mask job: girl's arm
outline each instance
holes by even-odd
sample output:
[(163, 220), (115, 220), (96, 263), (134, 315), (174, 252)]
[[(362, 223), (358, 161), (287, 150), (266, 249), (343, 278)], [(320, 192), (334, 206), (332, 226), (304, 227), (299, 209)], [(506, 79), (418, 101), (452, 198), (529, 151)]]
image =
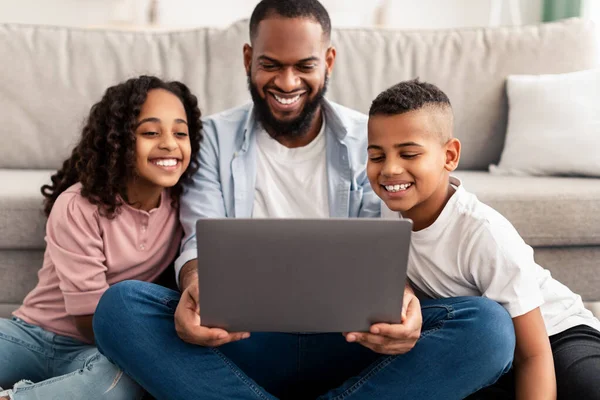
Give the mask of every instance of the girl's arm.
[(76, 326), (79, 332), (93, 343), (96, 341), (94, 335), (92, 322), (93, 318), (93, 315), (86, 315), (84, 316), (75, 316), (74, 318)]
[(516, 337), (516, 346), (514, 364), (516, 383), (516, 398), (529, 400), (542, 399), (556, 399), (557, 393), (553, 356), (548, 336), (539, 307), (523, 315), (513, 318)]

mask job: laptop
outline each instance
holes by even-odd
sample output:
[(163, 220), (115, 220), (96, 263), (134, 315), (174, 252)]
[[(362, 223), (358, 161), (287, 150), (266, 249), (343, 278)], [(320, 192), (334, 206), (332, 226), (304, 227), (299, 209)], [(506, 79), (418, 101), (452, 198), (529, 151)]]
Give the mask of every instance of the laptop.
[(199, 219), (196, 224), (197, 236), (200, 311), (203, 326), (224, 328), (229, 331), (288, 332), (337, 332), (368, 331), (373, 322), (400, 323), (404, 288), (406, 277), (412, 222), (406, 219), (240, 219), (229, 218), (225, 219)]

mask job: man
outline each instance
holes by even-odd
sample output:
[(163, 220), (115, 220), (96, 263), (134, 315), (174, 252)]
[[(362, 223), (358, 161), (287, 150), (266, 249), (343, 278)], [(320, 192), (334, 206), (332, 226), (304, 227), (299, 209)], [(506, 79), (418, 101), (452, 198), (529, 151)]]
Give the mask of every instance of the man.
[(321, 398), (380, 399), (404, 397), (409, 399), (462, 398), (481, 387), (490, 384), (510, 368), (515, 337), (509, 316), (498, 304), (479, 298), (424, 300), (422, 307), (410, 288), (406, 288), (402, 325), (376, 324), (369, 333), (305, 334), (227, 332), (202, 326), (198, 296), (197, 261), (195, 222), (200, 217), (372, 217), (380, 215), (380, 201), (375, 197), (365, 174), (367, 117), (326, 100), (324, 96), (337, 53), (330, 43), (331, 26), (328, 14), (318, 0), (263, 0), (256, 6), (250, 21), (250, 45), (244, 45), (244, 62), (253, 103), (205, 119), (204, 124), (205, 139), (201, 147), (200, 168), (183, 199), (180, 218), (186, 233), (175, 269), (182, 294), (159, 286), (140, 282), (125, 282), (108, 289), (95, 314), (94, 329), (100, 350), (158, 399), (228, 399)]

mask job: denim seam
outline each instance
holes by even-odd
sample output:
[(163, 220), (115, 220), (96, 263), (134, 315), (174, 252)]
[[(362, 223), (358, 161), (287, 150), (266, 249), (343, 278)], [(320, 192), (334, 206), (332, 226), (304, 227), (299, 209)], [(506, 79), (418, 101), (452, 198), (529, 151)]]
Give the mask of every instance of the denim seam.
[(47, 357), (47, 353), (45, 348), (33, 345), (32, 345), (22, 340), (9, 335), (6, 335), (2, 333), (0, 333), (0, 339), (3, 339), (7, 341), (12, 342), (27, 348), (30, 350), (34, 351), (41, 354)]
[(438, 308), (445, 308), (447, 313), (446, 318), (440, 321), (434, 326), (431, 328), (421, 332), (420, 338), (426, 337), (430, 334), (440, 330), (444, 325), (447, 320), (454, 319), (455, 315), (455, 311), (452, 306), (442, 305), (437, 305), (435, 306), (429, 306), (423, 307), (423, 309)]
[(362, 377), (353, 385), (342, 393), (335, 397), (330, 400), (334, 400), (343, 399), (351, 395), (363, 385), (371, 378), (379, 372), (386, 367), (394, 360), (396, 356), (388, 356), (379, 361), (366, 375)]
[(258, 397), (265, 400), (269, 400), (255, 384), (247, 379), (231, 361), (217, 349), (211, 347), (211, 349), (230, 369), (247, 387), (251, 389), (252, 392)]

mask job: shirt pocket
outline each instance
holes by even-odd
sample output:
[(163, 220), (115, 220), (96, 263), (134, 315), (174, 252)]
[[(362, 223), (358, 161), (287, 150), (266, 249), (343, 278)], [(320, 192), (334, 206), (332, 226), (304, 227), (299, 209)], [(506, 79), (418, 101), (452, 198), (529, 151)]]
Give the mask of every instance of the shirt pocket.
[(349, 194), (349, 202), (348, 217), (354, 218), (359, 216), (359, 213), (361, 208), (363, 196), (363, 187), (359, 187), (354, 190), (351, 190)]

